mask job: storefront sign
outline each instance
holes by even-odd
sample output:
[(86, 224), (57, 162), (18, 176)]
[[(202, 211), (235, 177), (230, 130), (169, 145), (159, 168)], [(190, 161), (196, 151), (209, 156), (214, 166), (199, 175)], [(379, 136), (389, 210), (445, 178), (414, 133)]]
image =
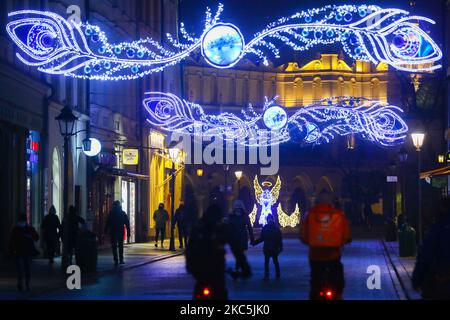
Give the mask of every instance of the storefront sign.
[(396, 176), (387, 176), (387, 182), (390, 183), (394, 183), (398, 182), (398, 177)]
[(137, 149), (123, 149), (122, 157), (124, 166), (125, 165), (138, 165), (139, 161), (139, 150)]

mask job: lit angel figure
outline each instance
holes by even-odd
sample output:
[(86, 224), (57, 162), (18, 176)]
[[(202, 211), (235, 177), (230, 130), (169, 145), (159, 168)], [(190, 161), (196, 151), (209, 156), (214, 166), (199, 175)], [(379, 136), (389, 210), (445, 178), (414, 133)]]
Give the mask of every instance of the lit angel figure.
[(318, 45), (340, 44), (350, 58), (378, 63), (385, 63), (396, 69), (411, 72), (431, 71), (441, 67), (442, 51), (436, 43), (422, 27), (436, 22), (426, 17), (411, 15), (407, 11), (399, 9), (386, 9), (373, 5), (331, 5), (299, 12), (287, 17), (280, 18), (246, 41), (240, 29), (236, 25), (219, 20), (224, 6), (220, 3), (214, 15), (208, 7), (203, 31), (196, 37), (187, 32), (182, 23), (180, 27), (180, 40), (175, 35), (167, 34), (168, 47), (151, 38), (137, 39), (130, 42), (110, 42), (107, 36), (99, 27), (87, 23), (70, 21), (59, 15), (51, 12), (32, 10), (17, 11), (9, 13), (10, 22), (6, 26), (7, 34), (18, 47), (17, 58), (25, 64), (45, 73), (95, 80), (127, 80), (139, 78), (177, 64), (186, 59), (195, 52), (200, 52), (207, 63), (216, 68), (232, 68), (245, 57), (254, 56), (268, 66), (268, 55), (280, 58), (280, 48), (285, 45), (296, 51), (307, 51)]
[[(274, 205), (278, 202), (279, 195), (281, 188), (281, 180), (279, 175), (275, 184), (272, 188), (272, 183), (268, 181), (264, 181), (260, 186), (257, 176), (254, 177), (254, 186), (256, 202), (261, 206), (260, 215), (258, 222), (263, 226), (267, 224), (267, 217), (269, 214), (273, 214), (272, 209)], [(278, 204), (277, 211), (278, 221), (281, 227), (294, 227), (299, 224), (300, 218), (300, 211), (297, 203), (294, 212), (290, 216), (283, 212), (280, 204)], [(255, 222), (258, 214), (257, 204), (255, 204), (251, 213), (250, 214), (250, 221), (253, 226)]]
[[(267, 224), (267, 220), (266, 219), (269, 214), (272, 214), (272, 207), (277, 203), (281, 186), (281, 180), (279, 175), (275, 184), (272, 188), (272, 183), (268, 181), (264, 181), (260, 186), (257, 176), (255, 176), (254, 181), (255, 198), (257, 203), (261, 206), (259, 222), (259, 224), (263, 226)], [(250, 216), (250, 220), (253, 225), (255, 221), (257, 213), (256, 203)]]

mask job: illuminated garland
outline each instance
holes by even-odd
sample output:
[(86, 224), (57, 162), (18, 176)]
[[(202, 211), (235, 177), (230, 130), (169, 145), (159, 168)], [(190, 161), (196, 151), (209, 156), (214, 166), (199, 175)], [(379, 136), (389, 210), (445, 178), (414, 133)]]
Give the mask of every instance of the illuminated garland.
[[(278, 175), (275, 185), (270, 189), (272, 183), (267, 181), (263, 182), (261, 187), (259, 183), (256, 175), (253, 182), (254, 185), (255, 197), (257, 203), (261, 206), (260, 215), (258, 223), (263, 226), (267, 224), (267, 215), (272, 214), (272, 207), (277, 203), (281, 187), (281, 180)], [(295, 227), (299, 223), (300, 213), (299, 209), (297, 204), (295, 210), (290, 216), (283, 212), (280, 203), (277, 208), (278, 221), (281, 227)], [(249, 216), (251, 224), (254, 226), (258, 212), (257, 205), (255, 204), (252, 211)]]
[(219, 22), (224, 6), (220, 4), (214, 17), (208, 8), (206, 15), (206, 21), (200, 37), (191, 36), (181, 23), (180, 32), (183, 42), (178, 41), (170, 34), (166, 35), (171, 48), (167, 48), (157, 41), (149, 38), (142, 39), (131, 42), (110, 43), (106, 35), (99, 27), (84, 23), (69, 22), (61, 16), (51, 12), (30, 10), (16, 11), (8, 14), (14, 20), (8, 23), (6, 29), (8, 34), (20, 50), (16, 55), (25, 64), (45, 73), (97, 80), (127, 80), (139, 78), (177, 64), (199, 49), (206, 62), (217, 68), (231, 68), (249, 54), (256, 55), (264, 64), (268, 66), (267, 50), (278, 59), (280, 53), (278, 43), (290, 46), (294, 51), (306, 51), (317, 45), (327, 45), (340, 43), (351, 58), (379, 63), (383, 62), (397, 69), (413, 72), (433, 70), (442, 67), (435, 63), (442, 59), (442, 51), (429, 35), (419, 27), (419, 22), (435, 24), (433, 20), (419, 16), (410, 16), (408, 12), (400, 9), (385, 9), (371, 5), (335, 5), (299, 12), (289, 17), (284, 17), (270, 24), (246, 43), (240, 29), (232, 24)]
[[(266, 146), (275, 145), (289, 141), (299, 142), (305, 145), (316, 145), (330, 142), (337, 136), (343, 136), (351, 134), (359, 134), (363, 139), (377, 143), (384, 146), (393, 146), (403, 143), (409, 128), (400, 116), (402, 112), (400, 108), (375, 101), (352, 97), (332, 97), (311, 105), (303, 107), (285, 109), (275, 104), (276, 98), (270, 101), (266, 98), (262, 113), (256, 112), (251, 105), (247, 110), (242, 110), (242, 118), (230, 112), (214, 115), (207, 115), (200, 105), (183, 100), (175, 95), (168, 93), (150, 92), (143, 102), (144, 107), (148, 114), (148, 122), (162, 130), (206, 137), (222, 137), (227, 141), (232, 141), (245, 146)], [(286, 111), (296, 111), (289, 116)]]

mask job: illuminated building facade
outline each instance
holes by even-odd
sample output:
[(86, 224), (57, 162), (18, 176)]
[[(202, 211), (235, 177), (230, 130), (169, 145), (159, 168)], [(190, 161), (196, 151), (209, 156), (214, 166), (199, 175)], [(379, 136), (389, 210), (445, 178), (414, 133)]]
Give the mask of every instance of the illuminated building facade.
[(185, 68), (185, 91), (187, 100), (223, 110), (235, 107), (241, 108), (250, 103), (255, 107), (263, 105), (265, 95), (270, 99), (276, 95), (280, 96), (277, 102), (284, 107), (303, 106), (311, 104), (319, 100), (335, 96), (360, 96), (370, 99), (386, 102), (388, 94), (388, 66), (382, 63), (377, 66), (365, 61), (356, 61), (354, 65), (349, 65), (339, 54), (322, 54), (316, 59), (302, 65), (297, 62), (290, 62), (277, 67), (259, 67), (248, 61), (239, 68), (231, 70), (222, 70), (191, 64)]

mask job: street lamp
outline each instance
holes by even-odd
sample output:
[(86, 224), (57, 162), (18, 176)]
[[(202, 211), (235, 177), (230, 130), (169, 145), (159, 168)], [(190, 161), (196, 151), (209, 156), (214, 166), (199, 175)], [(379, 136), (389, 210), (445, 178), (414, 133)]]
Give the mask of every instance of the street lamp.
[(235, 176), (237, 180), (238, 185), (237, 196), (239, 199), (240, 187), (240, 179), (242, 178), (243, 172), (241, 171), (235, 171)]
[(168, 148), (168, 152), (172, 163), (171, 176), (172, 174), (170, 188), (172, 197), (171, 202), (171, 226), (170, 241), (170, 245), (169, 250), (171, 251), (175, 251), (174, 231), (175, 225), (173, 224), (175, 211), (175, 176), (176, 171), (175, 166), (175, 164), (177, 160), (180, 153), (180, 149), (177, 146), (176, 142), (172, 142), (169, 146)]
[(425, 136), (425, 133), (421, 132), (416, 132), (411, 134), (411, 139), (412, 137), (413, 144), (416, 149), (417, 153), (417, 162), (418, 184), (418, 226), (419, 240), (419, 244), (423, 243), (422, 242), (422, 201), (421, 180), (420, 176), (421, 170), (421, 149), (423, 145)]
[(58, 123), (60, 129), (60, 133), (64, 139), (64, 161), (63, 204), (63, 217), (66, 221), (63, 232), (64, 232), (63, 251), (61, 266), (64, 273), (68, 265), (68, 258), (69, 254), (68, 249), (68, 235), (69, 231), (68, 214), (68, 178), (69, 150), (69, 146), (70, 138), (73, 134), (74, 126), (78, 118), (73, 114), (72, 110), (69, 106), (65, 106), (61, 111), (61, 112), (55, 119)]
[(196, 170), (196, 173), (198, 177), (202, 177), (204, 172), (203, 169), (200, 168)]

